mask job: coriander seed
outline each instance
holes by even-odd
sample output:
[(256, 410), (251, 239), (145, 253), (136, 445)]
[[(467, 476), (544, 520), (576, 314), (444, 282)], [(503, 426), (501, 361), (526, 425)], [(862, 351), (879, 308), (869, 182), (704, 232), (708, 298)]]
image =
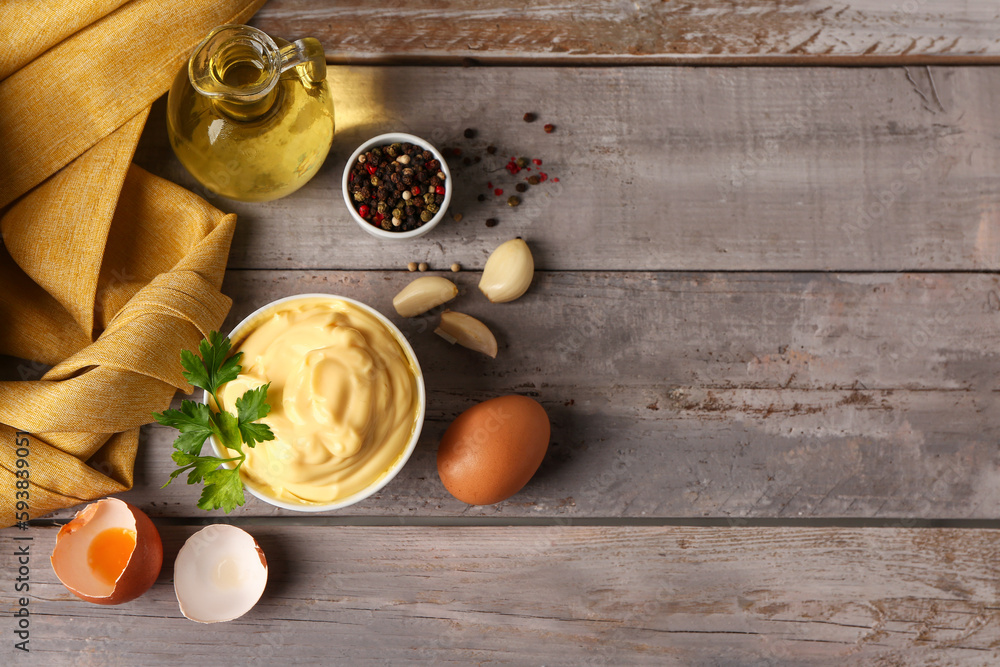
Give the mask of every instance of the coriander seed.
[(424, 272), (428, 270), (428, 265), (426, 262), (423, 262), (419, 263), (418, 268), (420, 272)]
[(416, 262), (411, 261), (407, 264), (407, 268), (409, 272), (414, 272), (417, 270), (418, 266)]
[(460, 267), (459, 263), (453, 263), (450, 268), (451, 268), (451, 271), (456, 273), (460, 271), (461, 267)]

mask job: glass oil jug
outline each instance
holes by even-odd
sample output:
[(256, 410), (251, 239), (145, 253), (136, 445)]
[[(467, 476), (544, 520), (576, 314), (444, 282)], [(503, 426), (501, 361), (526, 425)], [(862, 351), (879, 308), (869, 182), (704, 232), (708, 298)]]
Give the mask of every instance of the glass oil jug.
[(247, 25), (227, 25), (216, 28), (200, 43), (176, 77), (168, 95), (167, 121), (170, 143), (179, 160), (198, 181), (210, 191), (235, 200), (255, 202), (271, 200), (288, 195), (302, 186), (317, 172), (327, 156), (334, 135), (334, 112), (326, 76), (325, 54), (319, 42), (311, 37), (288, 43)]

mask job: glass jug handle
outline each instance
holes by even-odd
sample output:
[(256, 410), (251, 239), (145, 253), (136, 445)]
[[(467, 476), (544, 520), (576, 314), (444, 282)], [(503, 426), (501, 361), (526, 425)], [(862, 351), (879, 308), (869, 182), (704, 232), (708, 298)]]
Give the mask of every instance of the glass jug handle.
[(292, 68), (298, 68), (298, 74), (306, 81), (312, 84), (322, 83), (326, 77), (326, 64), (324, 51), (319, 41), (314, 38), (303, 38), (289, 44), (280, 49), (281, 64), (280, 69), (282, 73)]

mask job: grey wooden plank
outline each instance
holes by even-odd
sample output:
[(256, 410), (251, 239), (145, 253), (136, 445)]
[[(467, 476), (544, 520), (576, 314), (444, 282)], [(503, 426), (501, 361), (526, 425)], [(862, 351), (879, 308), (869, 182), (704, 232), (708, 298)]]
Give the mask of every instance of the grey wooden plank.
[[(236, 300), (227, 326), (272, 299), (297, 293), (324, 292), (357, 298), (390, 315), (408, 336), (423, 367), (429, 395), (427, 419), (416, 453), (398, 477), (380, 493), (339, 515), (552, 517), (833, 517), (995, 518), (1000, 495), (995, 472), (1000, 461), (997, 393), (1000, 277), (982, 274), (666, 273), (540, 272), (527, 295), (509, 304), (490, 305), (476, 288), (477, 272), (453, 273), (462, 293), (448, 306), (483, 319), (497, 334), (501, 349), (495, 362), (433, 336), (436, 313), (406, 321), (394, 315), (390, 298), (414, 276), (405, 272), (229, 271), (223, 290)], [(553, 422), (552, 447), (537, 477), (519, 494), (497, 506), (471, 508), (450, 497), (437, 479), (435, 456), (438, 441), (451, 419), (474, 402), (506, 393), (526, 393), (543, 402)], [(161, 516), (192, 516), (199, 490), (179, 484), (160, 490), (174, 464), (168, 459), (174, 432), (156, 426), (145, 428), (134, 490), (123, 496)], [(252, 499), (239, 515), (288, 514)]]
[(335, 62), (395, 61), (420, 62), (472, 58), (490, 63), (536, 60), (547, 62), (776, 63), (882, 63), (902, 60), (914, 62), (997, 62), (1000, 10), (988, 0), (923, 0), (890, 4), (876, 0), (776, 3), (765, 0), (702, 0), (696, 3), (659, 2), (651, 0), (615, 4), (598, 0), (516, 2), (512, 0), (466, 0), (443, 5), (428, 0), (383, 2), (376, 5), (359, 0), (319, 3), (302, 0), (271, 0), (252, 21), (262, 29), (287, 38), (318, 36)]
[[(480, 267), (496, 244), (520, 234), (534, 238), (540, 267), (551, 270), (994, 270), (1000, 267), (1000, 141), (1000, 86), (994, 68), (824, 69), (798, 68), (543, 68), (335, 67), (329, 69), (339, 128), (329, 159), (312, 183), (290, 197), (268, 204), (240, 204), (209, 196), (220, 208), (240, 214), (230, 260), (230, 268), (400, 269), (412, 260)], [(363, 139), (388, 130), (407, 130), (442, 147), (460, 147), (464, 156), (451, 159), (456, 189), (452, 211), (465, 215), (460, 223), (448, 220), (426, 236), (407, 243), (384, 243), (362, 232), (350, 218), (339, 191), (343, 162)], [(174, 158), (163, 131), (163, 104), (156, 105), (136, 158), (142, 166), (204, 194)], [(511, 155), (539, 158), (551, 180), (524, 193), (516, 210), (505, 203), (516, 181), (502, 167)], [(539, 121), (529, 125), (521, 119), (526, 110), (539, 113)], [(473, 141), (462, 138), (467, 126), (480, 132)], [(506, 192), (497, 198), (486, 187), (490, 182)], [(495, 157), (483, 152), (488, 143), (500, 148)], [(483, 157), (479, 164), (462, 165), (466, 157)], [(558, 127), (552, 135), (541, 129), (549, 121)], [(490, 230), (483, 225), (491, 216), (500, 222)]]
[[(144, 597), (120, 607), (100, 607), (77, 600), (57, 582), (45, 557), (54, 544), (55, 528), (31, 528), (31, 665), (160, 665), (201, 662), (381, 664), (471, 664), (762, 666), (988, 665), (1000, 660), (999, 592), (995, 570), (1000, 554), (1000, 531), (929, 529), (598, 527), (445, 528), (278, 526), (249, 526), (269, 558), (269, 585), (258, 605), (239, 621), (198, 627), (180, 616), (172, 589), (172, 563), (179, 546), (196, 527), (161, 525), (166, 561), (158, 582)], [(4, 531), (0, 569), (15, 571), (11, 532)]]

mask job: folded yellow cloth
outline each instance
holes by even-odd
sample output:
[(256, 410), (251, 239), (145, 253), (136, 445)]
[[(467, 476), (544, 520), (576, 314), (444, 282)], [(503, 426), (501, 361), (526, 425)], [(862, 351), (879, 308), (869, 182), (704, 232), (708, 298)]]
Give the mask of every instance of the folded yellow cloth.
[[(192, 391), (180, 373), (179, 352), (220, 326), (232, 302), (220, 292), (235, 221), (195, 195), (130, 163), (152, 101), (163, 94), (195, 45), (216, 25), (246, 22), (265, 0), (181, 0), (97, 0), (79, 1), (45, 0), (31, 3), (0, 3), (0, 311), (0, 353), (26, 360), (19, 366), (30, 379), (34, 363), (53, 367), (39, 379), (0, 381), (0, 526), (101, 497), (130, 489), (140, 425), (151, 421), (150, 411), (166, 408), (176, 390)], [(28, 455), (18, 449), (18, 431), (28, 433)]]

